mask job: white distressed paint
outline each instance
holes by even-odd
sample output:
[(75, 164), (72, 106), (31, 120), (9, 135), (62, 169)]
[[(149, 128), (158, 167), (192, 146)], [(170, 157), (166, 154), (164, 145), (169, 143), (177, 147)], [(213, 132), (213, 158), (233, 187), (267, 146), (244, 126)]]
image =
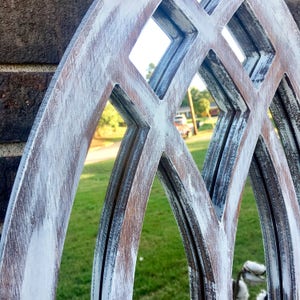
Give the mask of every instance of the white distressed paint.
[[(58, 77), (59, 83), (51, 86), (56, 90), (47, 94), (49, 102), (40, 115), (40, 124), (34, 126), (38, 138), (32, 138), (26, 156), (30, 157), (29, 151), (36, 150), (36, 156), (22, 164), (23, 172), (17, 181), (18, 185), (12, 195), (19, 201), (9, 211), (13, 219), (6, 222), (6, 232), (10, 230), (9, 225), (13, 224), (12, 231), (24, 226), (23, 243), (29, 247), (24, 254), (25, 268), (19, 270), (24, 276), (24, 280), (21, 284), (21, 294), (23, 299), (49, 299), (53, 298), (56, 259), (60, 254), (56, 247), (57, 229), (54, 222), (67, 222), (69, 216), (63, 214), (60, 210), (70, 208), (76, 185), (87, 148), (87, 141), (80, 136), (87, 134), (86, 122), (92, 117), (104, 89), (109, 91), (109, 72), (125, 72), (118, 60), (132, 45), (127, 46), (127, 39), (135, 28), (136, 16), (140, 14), (143, 4), (139, 3), (117, 1), (113, 3), (101, 2), (98, 9), (104, 4), (101, 14), (97, 9), (90, 21), (86, 25), (86, 29), (69, 48), (70, 56), (62, 60), (66, 67), (62, 69), (63, 77)], [(179, 67), (179, 71), (185, 70), (182, 75), (176, 74), (164, 100), (155, 105), (155, 100), (142, 97), (148, 93), (139, 94), (141, 99), (131, 99), (140, 105), (147, 102), (139, 111), (146, 112), (152, 137), (150, 146), (147, 139), (142, 141), (148, 149), (140, 158), (147, 163), (140, 165), (132, 191), (137, 193), (139, 184), (144, 183), (149, 175), (155, 172), (151, 167), (156, 167), (166, 143), (176, 149), (167, 154), (177, 170), (179, 176), (191, 199), (189, 205), (196, 217), (194, 228), (203, 233), (208, 251), (208, 259), (214, 269), (215, 283), (211, 285), (210, 293), (215, 295), (217, 299), (231, 295), (231, 267), (233, 256), (233, 244), (240, 198), (254, 148), (264, 120), (263, 116), (270, 96), (270, 88), (264, 86), (260, 87), (259, 95), (254, 92), (252, 86), (238, 82), (238, 88), (250, 98), (260, 98), (251, 108), (258, 106), (250, 112), (256, 116), (249, 119), (244, 135), (234, 134), (231, 142), (240, 144), (233, 165), (234, 173), (230, 183), (227, 199), (226, 218), (218, 221), (214, 216), (207, 192), (201, 178), (192, 175), (194, 167), (184, 149), (177, 151), (175, 130), (170, 123), (174, 111), (173, 100), (186, 83), (184, 78), (187, 73), (190, 78), (192, 68), (187, 67), (188, 58), (184, 58), (184, 62)], [(131, 277), (125, 278), (127, 273), (132, 275), (137, 248), (130, 239), (132, 233), (125, 230), (126, 236), (121, 236), (122, 244), (118, 244), (119, 232), (107, 238), (118, 248), (118, 254), (129, 251), (129, 261), (124, 261), (122, 255), (116, 258), (118, 263), (116, 268), (110, 260), (107, 266), (110, 276), (101, 288), (112, 290), (115, 296), (131, 295), (133, 282)], [(297, 249), (299, 242), (299, 231), (297, 223), (299, 215), (298, 207), (290, 196), (289, 191), (283, 190), (283, 195), (287, 202), (287, 213), (291, 227), (293, 249)], [(202, 27), (204, 44), (219, 48), (216, 24), (213, 14)], [(14, 207), (26, 212), (27, 222), (18, 219)], [(279, 33), (278, 21), (272, 23), (273, 18), (266, 9), (265, 16)], [(299, 252), (293, 253), (297, 267), (296, 280), (299, 279)], [(290, 37), (295, 46), (299, 44), (299, 31)], [(34, 210), (38, 203), (47, 211), (40, 215)], [(125, 211), (129, 214), (125, 220), (129, 225), (133, 218), (132, 211)], [(29, 220), (32, 215), (39, 217), (37, 224), (30, 224)], [(127, 89), (134, 89), (135, 80), (128, 83), (125, 78)], [(112, 21), (112, 12), (116, 21), (125, 26), (116, 26)], [(119, 50), (114, 53), (110, 52), (112, 43)], [(264, 12), (265, 7), (257, 4), (256, 8)], [(270, 146), (275, 152), (274, 143), (271, 136)], [(228, 9), (237, 3), (233, 3), (226, 2)], [(277, 162), (279, 169), (286, 169), (284, 165)], [(275, 8), (275, 0), (267, 3)], [(225, 2), (220, 2), (219, 14)], [(287, 181), (280, 177), (281, 186)], [(295, 58), (294, 65), (299, 65), (299, 60)], [(195, 50), (188, 53), (196, 57)], [(239, 75), (230, 74), (236, 80)], [(25, 188), (30, 182), (32, 189)], [(67, 199), (59, 198), (62, 193)], [(68, 169), (76, 174), (68, 174)], [(0, 252), (7, 256), (11, 253)], [(279, 159), (278, 153), (273, 158)], [(19, 262), (14, 262), (17, 269)], [(298, 48), (294, 47), (294, 55)], [(68, 137), (66, 145), (64, 137)], [(23, 194), (27, 202), (23, 202)], [(283, 273), (287, 279), (289, 274)], [(181, 79), (184, 83), (175, 81)], [(140, 221), (141, 214), (136, 219)], [(14, 238), (18, 234), (14, 231)]]
[(24, 270), (24, 275), (21, 292), (20, 293), (20, 299), (25, 300), (49, 300), (54, 298), (54, 291), (53, 286), (49, 285), (50, 280), (55, 275), (57, 248), (56, 250), (57, 239), (53, 225), (50, 220), (44, 219), (43, 227), (36, 227), (32, 233), (30, 242), (27, 253), (26, 264)]

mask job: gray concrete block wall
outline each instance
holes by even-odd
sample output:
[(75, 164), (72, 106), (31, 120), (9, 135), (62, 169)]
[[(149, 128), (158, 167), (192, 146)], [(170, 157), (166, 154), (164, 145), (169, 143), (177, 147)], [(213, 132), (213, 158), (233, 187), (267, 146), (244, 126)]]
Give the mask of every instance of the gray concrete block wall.
[(26, 142), (33, 122), (41, 102), (51, 79), (53, 73), (49, 72), (40, 73), (36, 72), (8, 72), (10, 71), (0, 73), (0, 138), (2, 143), (9, 142)]
[(0, 226), (3, 221), (10, 194), (24, 146), (27, 140), (38, 109), (57, 66), (60, 61), (69, 42), (93, 0), (63, 0), (59, 1), (53, 0), (44, 1), (36, 0), (1, 0), (0, 5), (0, 35), (1, 39), (0, 46)]
[(90, 0), (63, 0), (59, 1), (55, 0), (42, 1), (38, 0), (2, 0), (0, 3), (0, 34), (1, 38), (0, 49), (0, 63), (5, 64), (32, 64), (58, 64), (70, 40), (92, 1)]

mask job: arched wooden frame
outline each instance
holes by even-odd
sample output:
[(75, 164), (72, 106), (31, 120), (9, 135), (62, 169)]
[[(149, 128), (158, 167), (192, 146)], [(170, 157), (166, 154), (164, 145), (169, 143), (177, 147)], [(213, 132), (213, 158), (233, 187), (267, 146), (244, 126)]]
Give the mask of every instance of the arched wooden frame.
[[(109, 186), (95, 253), (92, 292), (93, 299), (128, 299), (132, 297), (135, 263), (146, 204), (156, 170), (164, 185), (181, 231), (187, 255), (190, 274), (191, 298), (223, 299), (232, 297), (231, 274), (235, 236), (242, 191), (249, 169), (259, 209), (262, 226), (268, 274), (268, 291), (270, 298), (296, 299), (300, 297), (300, 260), (299, 163), (300, 33), (283, 0), (270, 0), (266, 3), (258, 0), (207, 1), (163, 0), (139, 1), (117, 0), (94, 2), (69, 46), (48, 90), (27, 144), (15, 183), (5, 221), (1, 243), (0, 294), (2, 299), (51, 299), (55, 297), (56, 282), (67, 225), (76, 189), (90, 141), (98, 120), (109, 96), (125, 118), (128, 126)], [(222, 111), (210, 148), (202, 177), (172, 121), (181, 100), (192, 78), (198, 71), (206, 80)], [(128, 57), (145, 23), (152, 15), (172, 39), (171, 45), (155, 72), (148, 86)], [(221, 34), (225, 25), (234, 33), (246, 56), (245, 62), (241, 64)], [(282, 139), (281, 143), (267, 114), (269, 106)]]

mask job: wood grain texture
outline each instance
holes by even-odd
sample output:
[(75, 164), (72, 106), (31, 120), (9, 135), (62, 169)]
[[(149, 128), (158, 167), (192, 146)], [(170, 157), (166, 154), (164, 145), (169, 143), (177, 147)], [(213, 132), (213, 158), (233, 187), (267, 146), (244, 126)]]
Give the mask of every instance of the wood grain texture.
[[(36, 119), (19, 168), (9, 205), (0, 246), (0, 299), (54, 299), (61, 254), (71, 208), (89, 144), (99, 118), (109, 97), (128, 125), (128, 130), (122, 143), (108, 188), (96, 246), (93, 272), (92, 299), (132, 299), (135, 265), (143, 219), (153, 179), (157, 171), (164, 186), (179, 227), (187, 254), (192, 299), (232, 299), (231, 277), (235, 238), (242, 192), (249, 170), (257, 200), (263, 233), (268, 274), (268, 294), (273, 299), (300, 299), (300, 224), (298, 168), (291, 167), (296, 161), (299, 165), (299, 115), (300, 83), (300, 31), (283, 0), (271, 0), (266, 3), (258, 0), (207, 1), (167, 0), (117, 1), (94, 1), (67, 50), (53, 78)], [(186, 146), (173, 124), (173, 117), (196, 71), (202, 75), (220, 108), (221, 114), (209, 150), (202, 176)], [(127, 58), (145, 23), (152, 15), (173, 40), (148, 85)], [(222, 35), (222, 30), (227, 24), (246, 55), (244, 63), (239, 62)], [(267, 114), (270, 105), (281, 137), (280, 141)]]

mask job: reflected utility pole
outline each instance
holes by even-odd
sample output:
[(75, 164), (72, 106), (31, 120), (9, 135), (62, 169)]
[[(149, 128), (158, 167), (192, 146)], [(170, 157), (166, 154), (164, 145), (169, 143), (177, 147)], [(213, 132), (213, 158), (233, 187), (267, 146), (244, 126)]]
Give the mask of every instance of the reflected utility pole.
[(188, 100), (190, 108), (192, 119), (194, 130), (194, 134), (197, 135), (198, 131), (196, 119), (194, 109), (190, 88), (188, 88), (187, 95)]

